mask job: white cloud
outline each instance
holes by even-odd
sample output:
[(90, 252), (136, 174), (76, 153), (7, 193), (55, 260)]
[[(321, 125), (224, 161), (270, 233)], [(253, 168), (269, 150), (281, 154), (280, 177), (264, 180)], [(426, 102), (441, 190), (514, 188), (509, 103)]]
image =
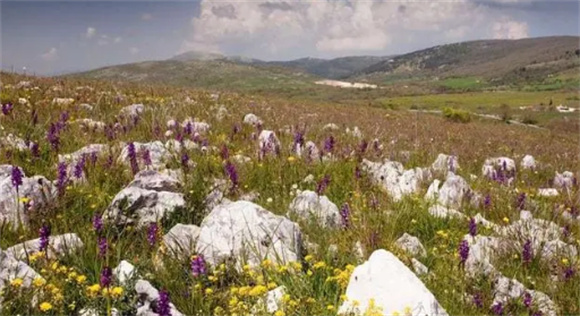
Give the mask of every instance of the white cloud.
[(122, 41), (122, 37), (117, 37), (114, 39), (114, 43), (121, 43)]
[(529, 37), (528, 28), (527, 23), (523, 22), (519, 22), (505, 19), (507, 20), (495, 22), (493, 26), (493, 39), (519, 39)]
[(133, 55), (135, 55), (139, 53), (141, 51), (136, 47), (131, 47), (129, 50), (129, 52)]
[(448, 42), (499, 36), (506, 38), (527, 36), (527, 24), (515, 21), (507, 20), (491, 8), (475, 0), (433, 0), (429, 2), (412, 0), (375, 0), (311, 1), (257, 0), (253, 1), (237, 0), (228, 2), (207, 0), (201, 0), (200, 5), (200, 14), (191, 20), (191, 33), (183, 43), (180, 51), (197, 50), (216, 52), (226, 51), (233, 47), (253, 56), (266, 58), (277, 53), (298, 50), (313, 55), (320, 54), (341, 55), (347, 53), (359, 54), (397, 50), (401, 43), (423, 47), (435, 42)]
[(57, 59), (58, 57), (58, 50), (54, 47), (52, 47), (45, 53), (40, 56), (43, 60), (48, 61), (53, 61)]
[(151, 20), (153, 17), (153, 15), (149, 13), (145, 13), (141, 15), (141, 20), (146, 21)]
[(89, 39), (95, 36), (96, 34), (96, 28), (92, 27), (88, 27), (86, 33), (85, 32), (85, 37)]

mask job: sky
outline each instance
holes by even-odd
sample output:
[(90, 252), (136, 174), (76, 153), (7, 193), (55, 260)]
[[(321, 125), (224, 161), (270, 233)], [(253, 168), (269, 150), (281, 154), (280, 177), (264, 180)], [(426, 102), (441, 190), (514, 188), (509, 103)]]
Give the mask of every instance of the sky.
[(290, 1), (276, 0), (122, 1), (95, 1), (1, 0), (0, 5), (0, 66), (4, 69), (46, 75), (86, 70), (111, 65), (149, 60), (165, 59), (190, 50), (211, 52), (270, 60), (286, 60), (306, 57), (329, 58), (353, 55), (385, 55), (400, 54), (441, 44), (480, 39), (512, 39), (556, 35), (579, 35), (579, 5), (578, 1), (530, 0), (331, 0)]

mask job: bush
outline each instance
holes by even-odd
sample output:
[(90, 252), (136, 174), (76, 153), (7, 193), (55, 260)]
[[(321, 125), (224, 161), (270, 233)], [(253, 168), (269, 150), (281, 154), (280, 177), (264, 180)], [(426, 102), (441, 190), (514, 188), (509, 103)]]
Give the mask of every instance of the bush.
[(447, 107), (443, 109), (443, 113), (444, 117), (451, 121), (456, 122), (467, 123), (471, 121), (471, 115), (469, 112), (462, 110)]
[(501, 119), (505, 122), (507, 122), (512, 119), (511, 110), (510, 106), (506, 104), (502, 104), (500, 107), (500, 113)]
[(535, 125), (539, 122), (535, 118), (528, 114), (522, 118), (522, 123), (531, 125)]

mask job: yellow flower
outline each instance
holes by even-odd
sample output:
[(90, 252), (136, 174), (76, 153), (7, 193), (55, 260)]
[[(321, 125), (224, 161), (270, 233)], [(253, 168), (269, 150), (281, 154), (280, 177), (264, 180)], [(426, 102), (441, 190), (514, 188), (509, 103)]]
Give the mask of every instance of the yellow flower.
[(101, 289), (100, 285), (98, 284), (94, 284), (88, 287), (87, 288), (87, 292), (88, 296), (92, 297), (96, 297), (100, 291)]
[(316, 264), (314, 264), (313, 268), (316, 269), (320, 269), (325, 267), (326, 266), (325, 262), (321, 261), (317, 262)]
[(409, 316), (412, 315), (412, 311), (411, 307), (407, 306), (405, 307), (403, 312), (405, 316)]
[(46, 312), (52, 309), (53, 308), (52, 304), (51, 304), (48, 302), (44, 302), (39, 305), (39, 309), (43, 312)]
[(306, 262), (310, 262), (313, 261), (313, 257), (312, 255), (308, 255), (304, 257), (304, 259)]
[(76, 279), (77, 275), (78, 276), (76, 272), (70, 272), (67, 277), (68, 279), (72, 280)]
[(103, 288), (101, 292), (103, 297), (109, 297), (110, 292), (109, 288)]
[(264, 261), (263, 259), (261, 266), (266, 269), (270, 267), (271, 267), (272, 263), (271, 260), (267, 259), (265, 259)]
[(213, 294), (213, 289), (209, 288), (207, 288), (206, 290), (205, 288), (205, 293), (206, 295), (210, 295)]
[(254, 287), (249, 291), (249, 295), (253, 297), (260, 296), (264, 294), (268, 291), (267, 287), (263, 285), (258, 285)]
[(124, 291), (122, 287), (115, 287), (111, 290), (111, 294), (113, 298), (118, 298), (122, 296)]
[(284, 316), (286, 315), (284, 311), (280, 310), (277, 310), (274, 314), (274, 316)]
[(277, 287), (277, 284), (274, 282), (269, 282), (267, 285), (267, 286), (269, 290), (273, 289)]
[(316, 299), (315, 299), (311, 297), (310, 297), (308, 298), (307, 298), (306, 302), (310, 304), (312, 304), (316, 302)]
[(509, 223), (510, 222), (509, 218), (505, 217), (504, 216), (503, 220), (505, 223)]
[(291, 163), (295, 161), (297, 159), (293, 156), (289, 156), (287, 159), (289, 163), (290, 162)]
[(333, 311), (335, 309), (334, 305), (327, 305), (326, 309), (329, 311)]
[(10, 284), (14, 287), (17, 288), (21, 287), (23, 283), (23, 280), (20, 278), (16, 278), (12, 280)]
[(561, 261), (563, 265), (568, 265), (569, 261), (567, 258), (563, 258)]
[(400, 313), (397, 311), (393, 311), (392, 314), (392, 316), (400, 316)]
[(80, 275), (76, 277), (76, 282), (79, 284), (83, 284), (86, 280), (87, 279), (86, 276), (82, 275)]
[(310, 270), (308, 270), (307, 273), (308, 276), (312, 276), (313, 274), (314, 273)]
[(22, 203), (25, 204), (29, 202), (30, 200), (30, 198), (26, 197), (22, 197), (18, 200)]
[(40, 277), (38, 277), (34, 279), (32, 283), (34, 287), (38, 287), (37, 288), (44, 286), (46, 284), (46, 280)]

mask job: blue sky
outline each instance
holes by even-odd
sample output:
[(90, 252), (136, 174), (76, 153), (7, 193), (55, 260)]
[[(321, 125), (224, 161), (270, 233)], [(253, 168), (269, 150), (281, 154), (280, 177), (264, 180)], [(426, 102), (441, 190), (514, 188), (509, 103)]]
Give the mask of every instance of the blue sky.
[(435, 45), (468, 40), (493, 38), (510, 39), (554, 35), (578, 35), (579, 20), (578, 1), (494, 0), (424, 1), (400, 0), (346, 0), (286, 1), (278, 0), (220, 1), (202, 0), (198, 1), (66, 1), (4, 1), (0, 2), (1, 65), (3, 69), (27, 67), (29, 73), (48, 74), (89, 69), (109, 65), (146, 60), (166, 59), (187, 50), (200, 50), (272, 60), (283, 60), (309, 56), (327, 58), (349, 55), (385, 55), (402, 53)]

